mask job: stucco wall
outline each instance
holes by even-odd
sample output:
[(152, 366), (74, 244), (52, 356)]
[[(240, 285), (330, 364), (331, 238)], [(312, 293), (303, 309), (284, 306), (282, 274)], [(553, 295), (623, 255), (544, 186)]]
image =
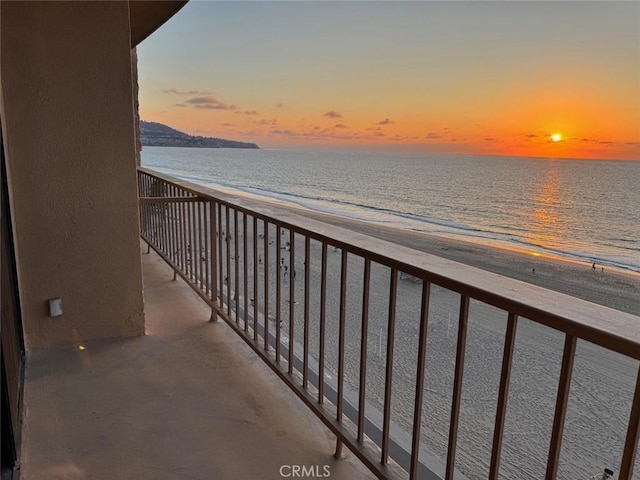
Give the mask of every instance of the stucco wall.
[[(126, 2), (3, 2), (1, 6), (1, 37), (2, 113), (14, 220), (25, 337), (28, 348), (79, 342), (97, 338), (142, 335), (144, 331), (141, 267), (139, 250), (136, 185), (136, 168), (128, 6)], [(64, 315), (49, 319), (47, 299), (61, 296)]]

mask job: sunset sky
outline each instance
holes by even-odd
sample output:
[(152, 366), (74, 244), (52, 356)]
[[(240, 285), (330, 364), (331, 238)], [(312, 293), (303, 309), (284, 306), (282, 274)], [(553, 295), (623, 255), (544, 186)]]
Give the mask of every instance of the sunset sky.
[(436, 2), (364, 1), (344, 2), (189, 2), (179, 13), (138, 47), (141, 119), (160, 122), (191, 134), (257, 142), (262, 148), (294, 148), (441, 153), (628, 159), (640, 160), (640, 2), (450, 1)]

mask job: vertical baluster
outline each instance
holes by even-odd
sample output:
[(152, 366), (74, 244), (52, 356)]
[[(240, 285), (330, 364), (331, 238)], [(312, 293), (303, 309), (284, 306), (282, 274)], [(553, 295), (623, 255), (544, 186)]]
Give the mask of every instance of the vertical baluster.
[(310, 236), (305, 236), (304, 279), (304, 313), (303, 336), (303, 388), (307, 390), (308, 382), (309, 346), (309, 309), (310, 272)]
[(147, 237), (148, 240), (151, 241), (153, 234), (153, 213), (152, 209), (153, 205), (150, 203), (148, 203), (147, 206), (148, 219), (148, 223), (147, 228), (148, 228)]
[(227, 313), (230, 319), (231, 315), (231, 308), (232, 304), (231, 295), (231, 257), (230, 248), (231, 244), (230, 239), (231, 235), (230, 224), (230, 217), (229, 206), (225, 205), (226, 216), (225, 217), (225, 227), (226, 235), (225, 239), (226, 263), (227, 291)]
[(194, 273), (194, 283), (197, 288), (198, 286), (199, 277), (200, 271), (200, 256), (199, 233), (199, 219), (197, 214), (198, 210), (197, 209), (199, 202), (191, 202), (192, 206), (193, 228), (193, 238), (192, 257), (192, 261)]
[(143, 192), (144, 185), (140, 182), (144, 182), (144, 178), (141, 174), (139, 177), (138, 189), (139, 189), (138, 193), (139, 205), (139, 227), (140, 233), (144, 236), (146, 236), (146, 225), (145, 208), (145, 204), (140, 201), (144, 197)]
[(264, 313), (263, 319), (264, 323), (264, 350), (268, 352), (269, 326), (269, 247), (268, 243), (269, 233), (269, 226), (266, 218), (263, 222), (263, 231), (264, 241), (263, 245), (264, 249)]
[[(178, 257), (179, 253), (178, 252), (179, 249), (178, 234), (177, 211), (178, 205), (176, 202), (172, 202), (172, 206), (171, 210), (172, 214), (172, 258), (174, 265), (178, 265), (179, 262)], [(172, 196), (175, 197), (177, 196), (175, 185), (172, 191)], [(175, 276), (175, 270), (174, 272), (174, 278)]]
[(506, 415), (508, 394), (512, 361), (518, 317), (515, 313), (509, 312), (505, 337), (501, 374), (498, 398), (490, 465), (489, 480), (498, 480), (499, 469), (504, 427), (504, 423)]
[(193, 226), (193, 221), (194, 221), (192, 213), (193, 209), (193, 202), (187, 202), (187, 221), (188, 229), (187, 227), (188, 249), (188, 276), (191, 281), (193, 280), (194, 264), (194, 251)]
[(618, 480), (632, 480), (634, 466), (640, 434), (640, 366), (639, 366), (629, 420), (627, 430), (619, 476)]
[[(171, 262), (175, 264), (173, 256), (174, 251), (173, 246), (173, 202), (166, 203), (166, 207), (167, 236), (168, 240), (167, 245), (167, 257)], [(168, 183), (167, 188), (167, 196), (171, 198), (173, 191), (173, 185)]]
[(395, 330), (396, 302), (397, 294), (398, 272), (394, 267), (391, 270), (389, 301), (386, 359), (385, 378), (385, 385), (383, 421), (383, 429), (381, 463), (385, 465), (388, 463), (388, 458), (390, 426), (393, 365), (393, 361)]
[[(164, 208), (165, 204), (160, 201), (157, 204), (158, 219), (159, 233), (158, 246), (159, 244), (159, 251), (164, 254), (166, 253), (165, 244), (165, 239), (164, 216)], [(162, 188), (165, 182), (159, 181), (159, 186), (157, 194), (158, 197), (161, 197)]]
[(453, 480), (455, 464), (455, 460), (460, 403), (461, 399), (464, 363), (469, 306), (469, 297), (463, 295), (461, 298), (458, 329), (456, 359), (451, 414), (445, 480)]
[(205, 241), (203, 237), (203, 231), (206, 225), (203, 216), (203, 202), (199, 200), (197, 205), (198, 223), (198, 264), (200, 269), (199, 280), (199, 288), (206, 294), (207, 289), (208, 287), (206, 283), (206, 261), (205, 257), (206, 253)]
[[(158, 204), (158, 217), (160, 233), (159, 243), (160, 245), (160, 251), (164, 254), (166, 254), (165, 231), (165, 204), (161, 200)], [(160, 184), (159, 193), (162, 193), (164, 184), (161, 180)], [(163, 195), (159, 195), (160, 197)]]
[(366, 381), (367, 363), (367, 353), (368, 325), (369, 317), (368, 313), (369, 307), (370, 278), (371, 270), (371, 260), (365, 257), (364, 262), (363, 285), (363, 295), (361, 323), (360, 367), (359, 388), (358, 428), (358, 441), (363, 442), (364, 435), (365, 417)]
[[(171, 253), (170, 257), (174, 267), (175, 267), (178, 263), (177, 254), (177, 234), (176, 211), (176, 203), (172, 201), (169, 206), (170, 226), (170, 245)], [(175, 198), (175, 188), (172, 184), (171, 191), (171, 196)], [(176, 274), (176, 269), (174, 268), (174, 277)]]
[(187, 202), (182, 202), (183, 212), (183, 227), (184, 243), (185, 261), (184, 265), (183, 272), (188, 279), (188, 275), (190, 263), (190, 250), (189, 231), (188, 208), (189, 207)]
[(218, 278), (216, 270), (217, 266), (217, 260), (218, 254), (216, 246), (216, 227), (217, 223), (216, 212), (216, 203), (212, 200), (210, 200), (209, 207), (209, 234), (211, 246), (210, 264), (211, 276), (210, 275), (211, 283), (211, 288), (210, 297), (212, 301), (212, 313), (211, 320), (217, 320), (217, 313), (219, 306), (217, 298), (217, 278)]
[(576, 345), (576, 337), (566, 334), (557, 397), (551, 438), (545, 479), (550, 480), (555, 480), (557, 473), (561, 449), (562, 437), (571, 381), (572, 370), (574, 361)]
[(259, 287), (258, 278), (258, 237), (257, 218), (255, 215), (253, 218), (253, 264), (254, 268), (253, 275), (253, 296), (254, 300), (253, 307), (253, 338), (257, 343), (258, 337), (258, 310), (259, 298), (258, 285)]
[[(181, 226), (182, 248), (182, 266), (181, 270), (183, 274), (187, 275), (188, 268), (187, 259), (188, 261), (187, 234), (186, 236), (187, 228), (186, 209), (186, 205), (185, 201), (180, 203), (181, 217)], [(184, 197), (184, 191), (182, 191), (180, 196)]]
[(295, 319), (294, 315), (295, 293), (295, 235), (293, 229), (290, 229), (290, 273), (289, 278), (290, 282), (289, 301), (289, 347), (288, 370), (289, 374), (293, 374), (294, 335)]
[(137, 172), (137, 190), (138, 200), (139, 220), (139, 231), (141, 235), (143, 232), (144, 219), (143, 214), (143, 203), (139, 200), (143, 197), (141, 188), (142, 174), (141, 172)]
[[(149, 228), (148, 237), (150, 241), (150, 243), (153, 243), (155, 222), (154, 217), (153, 204), (149, 203), (151, 204), (148, 204), (149, 224)], [(149, 181), (151, 182), (151, 178)], [(151, 187), (151, 183), (149, 186)]]
[[(162, 232), (162, 252), (165, 256), (169, 254), (169, 229), (168, 227), (169, 223), (168, 214), (169, 204), (165, 202), (162, 202), (158, 204), (160, 208), (160, 222), (162, 226), (161, 230)], [(167, 192), (168, 186), (167, 182), (163, 181), (162, 186), (161, 193), (162, 191), (162, 197), (167, 197)]]
[(282, 262), (280, 261), (281, 255), (281, 238), (282, 232), (281, 227), (278, 223), (276, 230), (276, 308), (276, 316), (275, 320), (276, 336), (276, 348), (275, 346), (276, 362), (280, 363), (281, 321), (281, 288)]
[(248, 235), (247, 220), (247, 216), (246, 212), (243, 212), (243, 260), (244, 280), (243, 284), (244, 290), (244, 329), (246, 333), (248, 330)]
[(220, 311), (224, 312), (224, 276), (223, 261), (224, 257), (223, 242), (223, 237), (227, 232), (223, 232), (222, 221), (222, 204), (218, 201), (217, 207), (218, 233), (217, 231), (218, 243), (218, 260), (217, 264), (218, 272), (218, 287), (219, 307)]
[(324, 372), (325, 354), (325, 341), (326, 319), (326, 298), (327, 276), (327, 244), (323, 241), (322, 246), (321, 271), (320, 300), (319, 338), (319, 361), (318, 374), (318, 403), (324, 403), (324, 392), (325, 376)]
[[(176, 266), (176, 271), (179, 267), (180, 263), (180, 253), (181, 255), (180, 246), (180, 225), (178, 219), (179, 203), (175, 202), (173, 204), (173, 218), (174, 252), (174, 263)], [(174, 188), (174, 196), (178, 196), (176, 191)], [(175, 278), (175, 271), (174, 276)]]
[(148, 205), (147, 203), (148, 226), (147, 239), (148, 237), (149, 244), (153, 243), (153, 241), (154, 225), (155, 225), (153, 217), (153, 204), (149, 203)]
[(154, 245), (155, 245), (156, 242), (155, 237), (156, 226), (155, 215), (155, 206), (153, 203), (149, 203), (150, 217), (150, 233), (149, 238)]
[[(184, 230), (184, 239), (185, 243), (184, 247), (185, 251), (185, 256), (184, 273), (187, 279), (189, 276), (191, 265), (191, 254), (192, 248), (190, 236), (191, 225), (190, 220), (190, 206), (188, 202), (182, 202), (183, 208), (184, 224), (183, 222)], [(185, 194), (184, 196), (186, 197), (186, 192), (182, 192)]]
[(412, 440), (412, 444), (410, 468), (410, 479), (413, 480), (417, 479), (418, 471), (422, 413), (424, 381), (426, 364), (426, 355), (429, 313), (430, 283), (423, 279), (420, 321), (416, 379)]
[(239, 298), (240, 294), (239, 289), (239, 266), (238, 237), (239, 233), (238, 222), (238, 210), (234, 208), (234, 270), (235, 274), (234, 278), (235, 282), (234, 286), (235, 312), (235, 320), (238, 325), (239, 322)]
[(203, 205), (204, 239), (205, 270), (205, 281), (206, 285), (205, 292), (208, 298), (212, 299), (211, 290), (211, 259), (210, 255), (211, 241), (211, 227), (210, 216), (211, 200), (207, 200)]
[(343, 410), (344, 384), (344, 355), (345, 333), (346, 311), (347, 266), (348, 254), (344, 247), (341, 251), (341, 270), (340, 289), (339, 312), (339, 328), (338, 351), (337, 398), (337, 418), (338, 422), (342, 422)]
[[(158, 252), (162, 252), (161, 230), (160, 211), (161, 204), (157, 202), (152, 203), (154, 209), (154, 213), (155, 231), (154, 245)], [(154, 197), (158, 197), (158, 185), (159, 181), (156, 177), (154, 185)]]
[[(162, 206), (162, 212), (163, 234), (163, 250), (166, 256), (170, 259), (169, 252), (170, 254), (169, 239), (169, 217), (168, 213), (170, 204), (167, 202), (161, 204)], [(169, 184), (163, 181), (163, 195), (165, 198), (168, 197), (168, 190)]]

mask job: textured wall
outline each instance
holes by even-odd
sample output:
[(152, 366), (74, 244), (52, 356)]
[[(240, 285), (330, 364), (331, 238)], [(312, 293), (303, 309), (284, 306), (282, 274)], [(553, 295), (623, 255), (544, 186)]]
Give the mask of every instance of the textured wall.
[(139, 102), (138, 65), (137, 48), (134, 47), (131, 51), (131, 63), (132, 79), (133, 93), (134, 115), (134, 130), (136, 145), (136, 165), (141, 166), (141, 154), (142, 146), (140, 136), (140, 131)]
[[(144, 331), (141, 267), (139, 249), (136, 186), (136, 166), (128, 6), (126, 2), (3, 2), (1, 6), (1, 63), (4, 131), (17, 247), (17, 257), (26, 343), (31, 348), (109, 337), (142, 335)], [(63, 316), (54, 318), (48, 317), (47, 298), (62, 297)]]

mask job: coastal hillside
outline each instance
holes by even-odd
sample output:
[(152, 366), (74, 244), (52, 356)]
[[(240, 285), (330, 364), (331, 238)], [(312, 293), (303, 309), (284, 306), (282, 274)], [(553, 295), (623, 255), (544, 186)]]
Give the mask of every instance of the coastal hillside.
[(209, 148), (236, 148), (259, 149), (259, 146), (254, 143), (243, 142), (211, 137), (193, 136), (172, 128), (166, 125), (155, 122), (151, 122), (140, 120), (140, 139), (143, 146), (159, 146), (182, 147)]

